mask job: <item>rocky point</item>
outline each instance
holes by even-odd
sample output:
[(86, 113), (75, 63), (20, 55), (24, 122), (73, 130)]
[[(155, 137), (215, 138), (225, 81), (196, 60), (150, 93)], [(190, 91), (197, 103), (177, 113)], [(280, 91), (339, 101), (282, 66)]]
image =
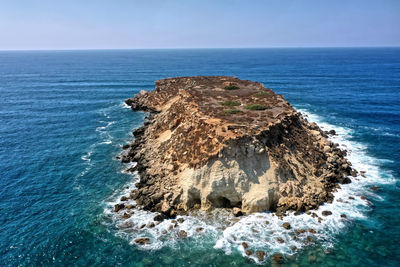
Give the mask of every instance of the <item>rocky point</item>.
[(126, 146), (121, 158), (123, 162), (134, 162), (138, 163), (129, 171), (138, 171), (141, 180), (136, 184), (137, 189), (131, 192), (130, 198), (135, 199), (138, 207), (146, 210), (155, 211), (166, 217), (172, 217), (178, 214), (184, 214), (193, 209), (210, 210), (216, 208), (231, 208), (237, 216), (254, 212), (267, 211), (275, 211), (283, 215), (286, 210), (304, 211), (317, 208), (321, 203), (332, 201), (334, 191), (339, 187), (339, 183), (350, 183), (349, 175), (356, 175), (355, 171), (345, 157), (347, 153), (326, 138), (335, 132), (324, 132), (314, 123), (310, 123), (281, 96), (266, 88), (261, 83), (222, 76), (204, 77), (200, 76), (163, 79), (156, 82), (156, 89), (150, 92), (142, 91), (133, 98), (127, 99), (126, 103), (135, 111), (150, 112), (143, 126), (133, 132), (135, 139), (130, 145)]

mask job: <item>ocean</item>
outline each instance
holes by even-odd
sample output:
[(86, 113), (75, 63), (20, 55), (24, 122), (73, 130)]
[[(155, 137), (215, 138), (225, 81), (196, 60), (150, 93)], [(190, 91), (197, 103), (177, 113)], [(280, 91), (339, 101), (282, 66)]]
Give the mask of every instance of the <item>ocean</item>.
[[(400, 220), (400, 48), (321, 48), (283, 49), (213, 49), (50, 51), (0, 51), (0, 266), (196, 266), (222, 266), (269, 265), (274, 254), (279, 253), (284, 256), (284, 266), (400, 266)], [(134, 186), (137, 176), (123, 172), (127, 166), (116, 160), (124, 145), (133, 139), (132, 130), (143, 124), (146, 113), (130, 111), (123, 101), (142, 90), (153, 90), (155, 80), (171, 76), (228, 75), (264, 83), (266, 87), (280, 94), (311, 121), (315, 121), (326, 130), (335, 129), (338, 134), (332, 139), (349, 152), (349, 158), (355, 168), (365, 172), (365, 177), (358, 176), (336, 193), (334, 202), (323, 206), (334, 213), (319, 223), (306, 214), (288, 216), (283, 220), (291, 222), (292, 230), (286, 230), (279, 226), (283, 222), (271, 213), (259, 213), (244, 217), (237, 223), (223, 221), (224, 211), (190, 217), (183, 216), (184, 221), (177, 227), (188, 231), (188, 238), (177, 238), (177, 229), (169, 230), (170, 220), (150, 228), (138, 229), (139, 225), (149, 223), (154, 215), (138, 210), (131, 218), (124, 220), (112, 212), (113, 205)], [(292, 239), (294, 229), (315, 229), (316, 233), (310, 234), (312, 242)], [(135, 244), (134, 239), (139, 237), (149, 237), (152, 243), (144, 246)], [(241, 242), (247, 242), (255, 254), (246, 257)], [(266, 261), (258, 261), (255, 251), (266, 251)], [(199, 226), (205, 229), (199, 233), (195, 231)], [(285, 242), (275, 242), (280, 236)]]

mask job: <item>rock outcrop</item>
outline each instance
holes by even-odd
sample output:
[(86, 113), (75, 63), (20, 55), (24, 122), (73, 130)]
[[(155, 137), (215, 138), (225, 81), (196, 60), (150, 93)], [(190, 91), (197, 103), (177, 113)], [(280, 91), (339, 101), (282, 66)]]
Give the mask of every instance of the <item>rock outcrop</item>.
[(327, 140), (327, 133), (322, 131), (315, 123), (310, 123), (287, 102), (282, 97), (260, 83), (242, 80), (232, 77), (193, 77), (171, 78), (157, 81), (155, 90), (150, 92), (142, 91), (133, 98), (125, 100), (134, 110), (150, 112), (143, 127), (133, 131), (135, 139), (122, 157), (122, 162), (137, 162), (136, 167), (130, 170), (137, 170), (140, 176), (140, 181), (131, 196), (140, 208), (159, 212), (169, 217), (179, 214), (183, 214), (192, 209), (235, 208), (244, 214), (261, 211), (276, 211), (281, 213), (287, 210), (303, 211), (315, 208), (333, 198), (332, 192), (338, 187), (338, 183), (350, 183), (349, 175), (354, 172), (350, 164), (345, 158), (346, 152), (339, 149), (337, 145)]

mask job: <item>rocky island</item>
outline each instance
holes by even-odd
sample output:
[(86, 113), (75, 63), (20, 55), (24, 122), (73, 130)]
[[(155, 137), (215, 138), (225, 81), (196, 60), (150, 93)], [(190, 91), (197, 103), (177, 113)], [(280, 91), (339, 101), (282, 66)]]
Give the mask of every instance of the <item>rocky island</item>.
[(350, 183), (349, 174), (354, 176), (356, 172), (346, 158), (346, 152), (327, 139), (329, 133), (323, 131), (314, 123), (310, 123), (281, 96), (266, 88), (261, 83), (243, 80), (232, 77), (218, 76), (206, 77), (201, 76), (163, 79), (156, 82), (156, 89), (150, 92), (142, 91), (133, 98), (125, 100), (133, 110), (149, 112), (144, 125), (133, 132), (135, 139), (131, 144), (126, 146), (121, 158), (124, 163), (133, 162), (138, 163), (129, 171), (137, 171), (141, 179), (136, 185), (137, 189), (131, 192), (130, 198), (135, 200), (138, 208), (158, 212), (165, 217), (173, 217), (195, 209), (209, 210), (216, 208), (231, 208), (235, 215), (266, 211), (274, 211), (283, 215), (287, 210), (304, 211), (316, 208), (323, 203), (332, 201), (334, 191), (343, 183)]

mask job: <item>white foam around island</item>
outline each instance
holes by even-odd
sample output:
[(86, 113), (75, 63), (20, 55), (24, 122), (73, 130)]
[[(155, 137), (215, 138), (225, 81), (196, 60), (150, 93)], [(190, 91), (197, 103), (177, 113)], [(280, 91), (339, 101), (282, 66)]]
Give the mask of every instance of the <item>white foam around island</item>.
[[(217, 209), (210, 213), (198, 212), (190, 216), (179, 216), (184, 219), (184, 223), (177, 223), (176, 227), (169, 229), (170, 225), (174, 225), (174, 220), (165, 220), (151, 228), (140, 226), (151, 224), (156, 213), (134, 209), (132, 216), (128, 219), (124, 219), (123, 215), (126, 210), (122, 210), (117, 213), (113, 212), (114, 205), (118, 203), (121, 196), (128, 196), (130, 191), (135, 188), (135, 183), (139, 181), (137, 174), (133, 174), (134, 180), (122, 190), (116, 191), (105, 204), (104, 214), (111, 218), (112, 223), (118, 228), (117, 235), (128, 240), (139, 249), (159, 249), (164, 246), (173, 247), (179, 242), (195, 242), (197, 246), (212, 246), (216, 249), (223, 250), (226, 254), (240, 253), (247, 258), (242, 242), (247, 243), (251, 252), (264, 251), (267, 257), (276, 253), (281, 253), (285, 255), (290, 255), (296, 253), (291, 248), (295, 246), (298, 250), (312, 244), (307, 238), (309, 237), (327, 247), (333, 246), (335, 239), (335, 235), (345, 229), (351, 220), (366, 218), (366, 213), (371, 209), (370, 200), (381, 201), (379, 197), (368, 188), (372, 185), (394, 183), (395, 179), (391, 174), (381, 170), (379, 166), (380, 160), (367, 155), (367, 147), (363, 144), (351, 141), (352, 130), (332, 125), (325, 122), (319, 117), (304, 110), (299, 110), (310, 121), (316, 122), (324, 130), (335, 130), (337, 134), (329, 140), (339, 144), (342, 149), (346, 149), (348, 153), (347, 157), (357, 171), (365, 171), (365, 178), (360, 176), (351, 177), (352, 183), (344, 185), (335, 193), (333, 202), (322, 205), (314, 212), (323, 220), (318, 223), (318, 219), (304, 213), (297, 216), (292, 212), (280, 219), (272, 213), (256, 213), (238, 218), (234, 218), (230, 212), (221, 209)], [(149, 237), (151, 243), (146, 245), (137, 245), (134, 240), (141, 237)], [(178, 238), (179, 229), (187, 232), (188, 238)], [(283, 222), (290, 222), (291, 229), (287, 230), (282, 227)], [(295, 241), (295, 230), (306, 229), (305, 233), (298, 234)], [(332, 211), (332, 215), (328, 216), (321, 215), (324, 210)], [(254, 252), (250, 257), (258, 262), (257, 256)], [(124, 204), (135, 204), (134, 200)], [(314, 229), (317, 233), (311, 233), (310, 229)], [(200, 227), (205, 230), (198, 231)]]

